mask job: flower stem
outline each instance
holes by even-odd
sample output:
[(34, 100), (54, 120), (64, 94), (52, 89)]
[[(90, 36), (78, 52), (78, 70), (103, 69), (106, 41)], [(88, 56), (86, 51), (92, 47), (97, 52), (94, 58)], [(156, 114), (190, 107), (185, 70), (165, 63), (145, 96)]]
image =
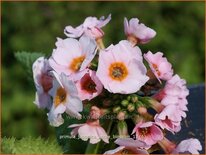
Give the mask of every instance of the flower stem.
[(105, 48), (102, 38), (98, 38), (96, 41), (97, 44), (99, 49), (102, 50), (100, 49), (105, 49)]

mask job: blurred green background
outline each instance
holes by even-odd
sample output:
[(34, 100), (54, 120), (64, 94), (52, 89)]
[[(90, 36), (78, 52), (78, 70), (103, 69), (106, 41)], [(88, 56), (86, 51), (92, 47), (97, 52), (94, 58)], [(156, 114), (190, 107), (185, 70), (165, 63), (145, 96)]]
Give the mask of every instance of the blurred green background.
[(204, 51), (204, 2), (2, 2), (2, 79), (2, 136), (12, 137), (13, 136), (19, 138), (27, 136), (32, 136), (55, 137), (55, 133), (54, 128), (50, 127), (47, 118), (45, 111), (38, 109), (33, 103), (35, 91), (33, 83), (28, 81), (27, 77), (32, 75), (27, 75), (22, 65), (14, 58), (14, 53), (18, 51), (42, 52), (48, 55), (51, 54), (52, 50), (55, 46), (56, 37), (60, 37), (65, 38), (63, 31), (66, 25), (76, 26), (82, 23), (87, 16), (95, 16), (99, 17), (103, 15), (107, 16), (110, 12), (112, 15), (112, 21), (104, 28), (105, 34), (104, 40), (107, 47), (110, 43), (116, 43), (125, 38), (123, 28), (123, 17), (137, 17), (142, 22), (157, 31), (157, 36), (148, 44), (139, 46), (143, 52), (150, 50), (153, 52), (161, 51), (165, 53), (169, 60), (173, 65), (175, 72), (187, 80), (188, 84), (195, 84), (204, 82), (204, 74), (205, 70), (204, 65), (205, 60)]

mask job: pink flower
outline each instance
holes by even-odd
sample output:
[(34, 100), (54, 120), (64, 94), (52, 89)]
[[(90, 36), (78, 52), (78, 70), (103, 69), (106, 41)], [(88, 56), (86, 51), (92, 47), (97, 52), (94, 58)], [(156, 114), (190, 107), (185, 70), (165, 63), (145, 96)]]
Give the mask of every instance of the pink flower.
[(53, 71), (52, 73), (54, 74), (55, 79), (53, 82), (53, 87), (50, 91), (49, 93), (52, 95), (53, 99), (53, 103), (52, 107), (50, 111), (47, 115), (48, 115), (48, 119), (50, 123), (50, 125), (57, 127), (64, 123), (64, 121), (62, 117), (62, 114), (65, 112), (69, 115), (75, 118), (80, 119), (81, 119), (81, 114), (78, 112), (81, 112), (83, 109), (83, 105), (80, 99), (79, 99), (77, 90), (75, 85), (73, 81), (69, 80), (67, 76), (64, 74), (59, 75)]
[(172, 78), (173, 72), (172, 66), (167, 60), (164, 56), (163, 58), (163, 53), (159, 52), (158, 52), (154, 54), (153, 54), (149, 51), (148, 53), (144, 54), (144, 57), (147, 62), (148, 62), (151, 69), (154, 74), (161, 83), (160, 79), (164, 80), (168, 80)]
[(32, 67), (33, 71), (33, 78), (35, 83), (36, 91), (37, 89), (36, 96), (34, 103), (40, 108), (45, 108), (50, 109), (51, 107), (52, 102), (51, 97), (48, 92), (52, 87), (52, 81), (53, 79), (51, 75), (49, 75), (49, 70), (50, 72), (51, 68), (48, 63), (48, 60), (43, 57), (40, 57), (34, 62)]
[(128, 37), (132, 37), (127, 39), (132, 39), (132, 38), (136, 39), (136, 43), (134, 44), (139, 43), (144, 44), (149, 42), (151, 39), (155, 37), (156, 33), (154, 30), (148, 27), (141, 23), (140, 25), (138, 18), (137, 20), (137, 18), (133, 18), (128, 22), (127, 18), (125, 18), (124, 21), (124, 29), (125, 33)]
[(95, 17), (87, 17), (83, 23), (84, 24), (79, 25), (78, 27), (74, 28), (71, 26), (67, 26), (64, 31), (64, 32), (68, 37), (77, 38), (84, 34), (90, 37), (91, 38), (95, 39), (100, 38), (104, 35), (104, 32), (100, 29), (103, 27), (111, 20), (111, 15), (109, 15), (106, 20), (103, 15), (100, 19), (98, 19)]
[[(174, 134), (174, 132), (179, 132), (181, 130), (181, 126), (180, 121), (174, 121), (172, 116), (172, 118), (171, 119), (171, 115), (167, 114), (167, 110), (170, 111), (170, 110), (172, 111), (173, 109), (170, 109), (169, 105), (166, 110), (165, 108), (160, 114), (155, 115), (154, 120), (155, 120), (155, 124), (156, 124), (162, 128), (162, 129), (166, 129)], [(174, 114), (175, 110), (174, 112), (173, 110), (172, 115), (176, 115)]]
[(87, 141), (89, 139), (91, 140), (89, 141), (91, 144), (95, 144), (99, 142), (102, 139), (105, 143), (109, 143), (109, 138), (107, 134), (104, 129), (100, 126), (99, 119), (101, 112), (99, 108), (95, 106), (92, 106), (90, 112), (90, 118), (86, 123), (82, 124), (74, 124), (69, 126), (69, 128), (74, 128), (71, 133), (72, 136), (76, 136), (78, 134), (80, 139), (81, 138), (83, 141)]
[(51, 58), (49, 59), (49, 63), (54, 70), (59, 74), (63, 73), (67, 75), (70, 75), (79, 71), (83, 70), (87, 67), (94, 57), (96, 53), (95, 47), (96, 49), (96, 44), (94, 40), (92, 40), (85, 36), (82, 36), (79, 41), (75, 39), (68, 38), (63, 40), (59, 38), (58, 37), (58, 41), (56, 43), (57, 48), (53, 51)]
[(157, 143), (159, 141), (163, 139), (163, 134), (161, 130), (162, 129), (158, 129), (160, 128), (158, 127), (152, 122), (147, 122), (145, 123), (141, 122), (137, 124), (133, 130), (132, 134), (136, 133), (136, 139), (144, 142), (148, 145), (152, 145)]
[(202, 150), (202, 147), (198, 139), (191, 138), (186, 140), (181, 141), (178, 145), (176, 145), (166, 138), (165, 137), (160, 141), (158, 143), (164, 151), (165, 153), (170, 154), (181, 154), (179, 153), (186, 154), (190, 154), (188, 153), (195, 154), (199, 154), (199, 152), (197, 152)]
[(81, 73), (77, 74), (76, 73), (75, 83), (78, 91), (78, 95), (82, 101), (87, 99), (90, 100), (97, 96), (101, 93), (103, 89), (103, 85), (102, 84), (96, 75), (96, 72), (88, 69), (84, 70)]
[(143, 63), (141, 54), (138, 48), (134, 47), (127, 41), (121, 41), (120, 43), (114, 46), (112, 45), (106, 49), (101, 51), (99, 57), (99, 62), (97, 72), (97, 76), (103, 84), (104, 88), (113, 93), (129, 94), (137, 91), (147, 82), (149, 78), (146, 75), (146, 68)]
[(126, 153), (131, 154), (150, 154), (144, 149), (142, 148), (147, 148), (148, 146), (143, 142), (136, 140), (135, 140), (131, 138), (119, 138), (114, 142), (120, 146), (113, 150), (106, 151), (104, 154), (122, 154)]
[(197, 152), (202, 150), (202, 147), (198, 139), (190, 138), (191, 139), (184, 140), (180, 142), (177, 146), (172, 152), (174, 154), (184, 153), (184, 154), (188, 153), (195, 154), (199, 154), (199, 152)]
[(186, 111), (188, 111), (187, 106), (188, 103), (186, 97), (188, 96), (189, 92), (186, 86), (186, 82), (177, 75), (176, 75), (171, 78), (171, 79), (167, 81), (165, 86), (163, 90), (161, 90), (157, 95), (156, 93), (155, 98), (159, 100), (164, 107), (162, 111), (158, 112), (160, 113), (155, 116), (155, 123), (159, 125), (162, 129), (166, 129), (172, 132), (172, 133), (177, 132), (179, 132), (181, 127), (180, 128), (180, 123), (182, 119), (182, 117), (185, 118), (186, 116), (185, 110)]

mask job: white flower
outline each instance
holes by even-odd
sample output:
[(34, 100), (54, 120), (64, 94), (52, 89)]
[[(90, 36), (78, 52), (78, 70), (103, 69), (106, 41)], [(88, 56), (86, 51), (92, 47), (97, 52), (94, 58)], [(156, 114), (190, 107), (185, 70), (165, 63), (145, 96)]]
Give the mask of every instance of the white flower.
[(53, 87), (50, 93), (53, 97), (53, 104), (51, 109), (49, 113), (48, 114), (48, 119), (50, 123), (50, 125), (55, 126), (60, 126), (64, 121), (61, 115), (62, 114), (65, 112), (69, 115), (78, 119), (81, 119), (81, 114), (78, 112), (81, 112), (83, 110), (83, 106), (81, 100), (79, 99), (77, 90), (75, 84), (70, 80), (68, 78), (65, 74), (62, 73), (59, 77), (56, 72), (53, 71), (53, 73), (56, 79), (53, 83)]

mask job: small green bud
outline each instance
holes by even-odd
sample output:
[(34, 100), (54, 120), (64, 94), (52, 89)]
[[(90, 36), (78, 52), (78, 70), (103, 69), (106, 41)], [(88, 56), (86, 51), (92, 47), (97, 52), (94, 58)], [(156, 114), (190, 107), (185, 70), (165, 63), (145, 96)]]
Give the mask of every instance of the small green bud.
[(125, 107), (129, 104), (128, 100), (122, 100), (121, 103), (121, 105)]
[(127, 95), (127, 100), (130, 101), (131, 99), (131, 95), (129, 95), (128, 97)]
[(116, 105), (120, 103), (120, 100), (115, 100), (117, 101), (114, 101), (115, 106)]
[(134, 94), (133, 94), (131, 98), (132, 103), (136, 103), (138, 100), (138, 96)]
[(135, 109), (135, 105), (131, 103), (129, 105), (128, 103), (127, 109), (129, 112), (133, 112)]
[(119, 135), (120, 136), (128, 136), (128, 129), (127, 125), (125, 121), (118, 121), (117, 127)]
[(115, 107), (114, 106), (113, 111), (114, 113), (118, 113), (121, 109), (121, 107), (119, 106)]

